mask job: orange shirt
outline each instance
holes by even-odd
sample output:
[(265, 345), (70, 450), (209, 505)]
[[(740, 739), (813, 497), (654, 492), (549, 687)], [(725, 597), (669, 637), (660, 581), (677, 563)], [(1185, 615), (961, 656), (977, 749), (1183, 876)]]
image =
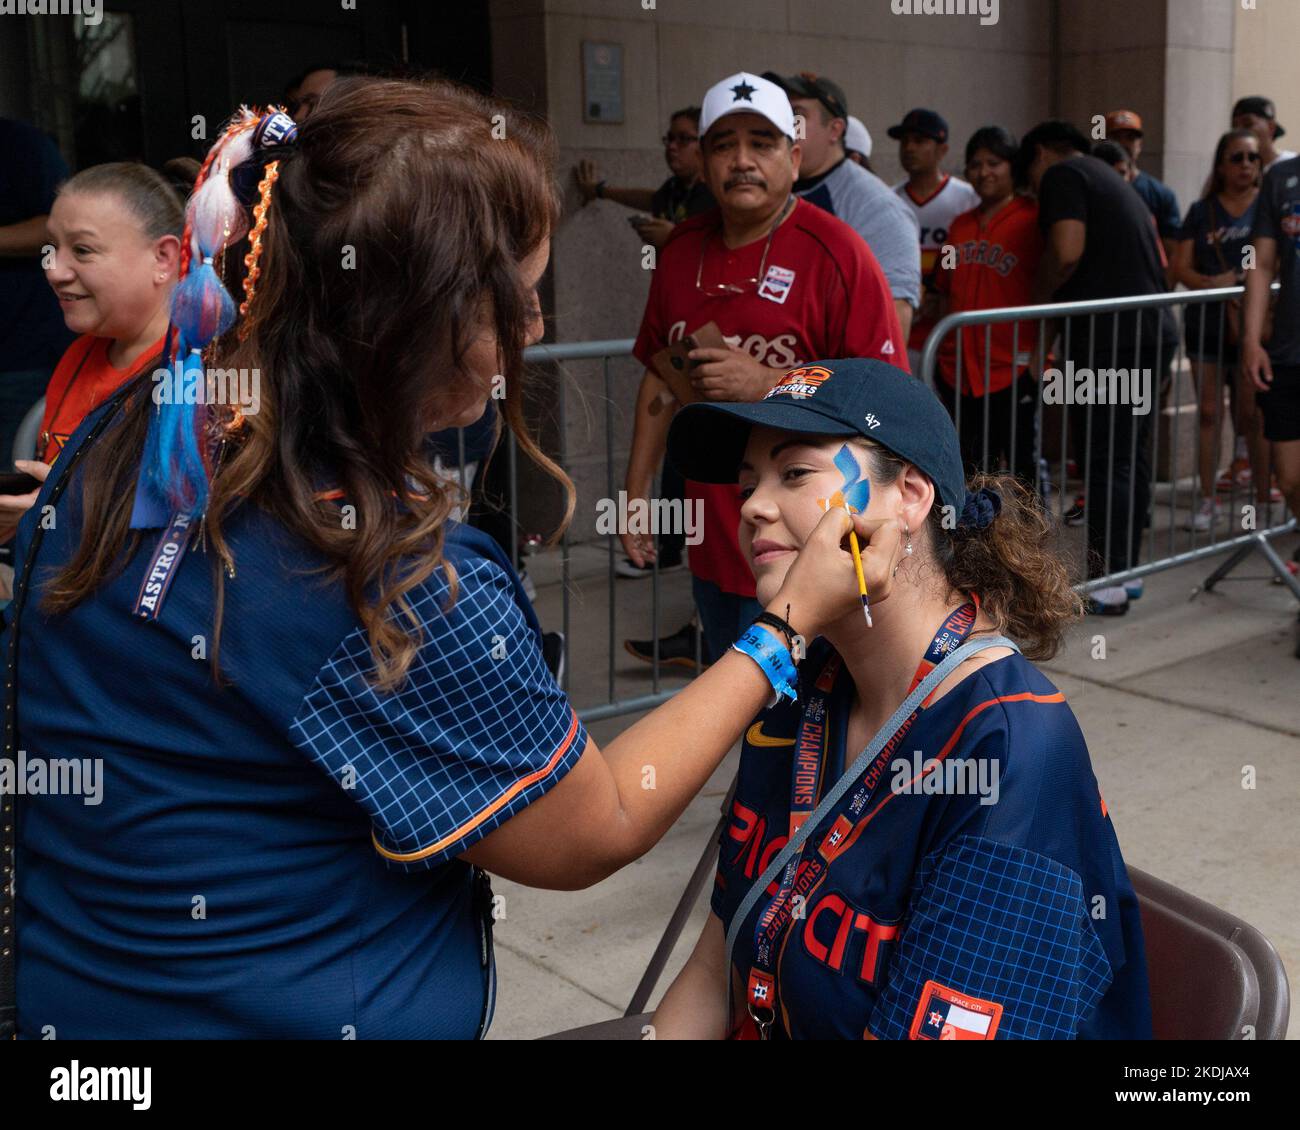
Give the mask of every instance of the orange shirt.
[(47, 463), (52, 463), (85, 417), (129, 380), (160, 355), (164, 345), (165, 335), (157, 340), (137, 358), (129, 369), (119, 371), (110, 364), (107, 353), (113, 339), (84, 335), (75, 340), (62, 356), (47, 388), (45, 409), (37, 445), (37, 457)]
[[(1027, 197), (1016, 196), (981, 227), (981, 214), (976, 208), (955, 218), (949, 230), (948, 242), (957, 252), (957, 266), (936, 272), (936, 288), (949, 296), (949, 312), (1028, 305), (1043, 244), (1037, 221), (1037, 205)], [(962, 391), (966, 396), (983, 394), (986, 336), (989, 332), (989, 391), (998, 392), (1010, 386), (1015, 374), (1025, 367), (1038, 341), (1038, 324), (1034, 320), (996, 324), (988, 332), (982, 325), (962, 328)], [(938, 374), (950, 386), (956, 385), (956, 332), (950, 333), (940, 348)]]

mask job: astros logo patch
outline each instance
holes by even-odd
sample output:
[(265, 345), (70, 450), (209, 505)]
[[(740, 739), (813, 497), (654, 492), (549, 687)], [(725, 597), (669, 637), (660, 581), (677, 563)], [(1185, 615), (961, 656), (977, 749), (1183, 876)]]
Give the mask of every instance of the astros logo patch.
[(787, 372), (776, 385), (765, 394), (764, 400), (779, 395), (802, 399), (814, 395), (818, 388), (833, 374), (831, 370), (823, 366), (805, 366)]
[(932, 981), (927, 981), (923, 987), (918, 1008), (912, 1023), (909, 1035), (912, 1040), (993, 1040), (1004, 1008), (997, 1003), (967, 996)]

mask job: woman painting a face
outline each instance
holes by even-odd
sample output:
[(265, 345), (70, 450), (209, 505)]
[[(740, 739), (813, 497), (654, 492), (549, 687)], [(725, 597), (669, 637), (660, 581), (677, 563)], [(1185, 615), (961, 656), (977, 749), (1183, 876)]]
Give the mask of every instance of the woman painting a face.
[[(684, 474), (700, 481), (739, 481), (743, 498), (740, 540), (753, 562), (759, 599), (770, 605), (828, 504), (854, 494), (864, 507), (869, 543), (862, 556), (882, 582), (869, 592), (872, 627), (858, 609), (827, 625), (799, 665), (797, 702), (783, 701), (761, 713), (746, 733), (730, 822), (724, 831), (711, 915), (694, 953), (655, 1014), (658, 1037), (938, 1039), (1150, 1038), (1150, 1014), (1138, 909), (1076, 720), (1061, 694), (1028, 660), (1052, 655), (1079, 605), (1063, 565), (1046, 546), (1048, 530), (1029, 494), (1010, 476), (981, 476), (966, 487), (954, 428), (937, 399), (915, 379), (878, 361), (832, 360), (791, 372), (761, 403), (689, 406), (674, 421), (668, 451)], [(964, 658), (900, 718), (894, 711), (933, 668), (964, 641), (987, 640), (1001, 632), (1024, 648), (994, 646)], [(834, 788), (875, 734), (881, 751), (840, 790)], [(807, 838), (781, 871), (782, 847), (796, 834)]]
[[(754, 627), (762, 646), (724, 655), (688, 688), (602, 747), (592, 739), (545, 664), (538, 621), (509, 560), (488, 536), (450, 517), (463, 498), (427, 450), (430, 432), (474, 423), (503, 375), (502, 418), (573, 508), (573, 485), (530, 436), (522, 412), (529, 376), (521, 356), (542, 331), (536, 291), (561, 211), (553, 174), (554, 140), (543, 124), (513, 110), (508, 138), (491, 135), (499, 105), (452, 83), (346, 79), (334, 83), (300, 129), (282, 113), (241, 111), (223, 128), (192, 193), (181, 238), (150, 237), (181, 257), (163, 353), (189, 377), (240, 369), (261, 373), (260, 406), (155, 395), (148, 372), (127, 381), (76, 428), (15, 537), (16, 587), (5, 635), (10, 741), (32, 761), (54, 756), (102, 766), (101, 805), (67, 793), (6, 797), (5, 844), (19, 879), (0, 888), (0, 911), (16, 937), (0, 956), (0, 985), (16, 983), (16, 1002), (0, 991), (0, 1039), (56, 1030), (61, 1038), (474, 1038), (488, 1030), (495, 998), (489, 873), (543, 889), (589, 886), (644, 854), (675, 822), (773, 691), (761, 659), (780, 645), (776, 628)], [(855, 607), (851, 562), (839, 543), (854, 522), (840, 509), (827, 513), (772, 602), (808, 639)], [(125, 339), (126, 322), (108, 318), (104, 276), (67, 267), (85, 332)], [(162, 330), (145, 321), (131, 339), (147, 347)], [(661, 785), (641, 787), (648, 766)]]

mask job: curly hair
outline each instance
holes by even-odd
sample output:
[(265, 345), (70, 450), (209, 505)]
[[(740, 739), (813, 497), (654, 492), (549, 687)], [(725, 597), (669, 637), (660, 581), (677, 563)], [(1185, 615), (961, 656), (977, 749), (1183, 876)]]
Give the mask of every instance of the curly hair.
[[(1065, 629), (1083, 614), (1083, 602), (1071, 585), (1068, 567), (1051, 545), (1052, 532), (1041, 506), (1020, 480), (1008, 473), (978, 473), (966, 484), (971, 492), (990, 487), (1000, 495), (1003, 503), (996, 519), (983, 529), (950, 527), (940, 506), (933, 506), (925, 522), (933, 557), (951, 589), (979, 595), (980, 606), (1001, 632), (1017, 641), (1026, 657), (1033, 660), (1051, 659), (1058, 651)], [(894, 482), (909, 464), (886, 449), (868, 441), (871, 477), (883, 485)]]

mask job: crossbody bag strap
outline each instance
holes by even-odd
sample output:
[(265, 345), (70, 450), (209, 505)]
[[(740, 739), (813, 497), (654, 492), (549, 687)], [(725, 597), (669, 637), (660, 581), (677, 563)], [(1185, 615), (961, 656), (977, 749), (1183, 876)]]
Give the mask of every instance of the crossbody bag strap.
[(860, 754), (825, 795), (810, 815), (763, 871), (742, 900), (728, 927), (725, 944), (727, 989), (727, 1023), (730, 1028), (734, 1005), (732, 990), (732, 956), (737, 939), (747, 917), (754, 905), (795, 854), (799, 852), (824, 817), (829, 814), (880, 751), (918, 707), (955, 667), (975, 653), (995, 647), (1007, 647), (1019, 652), (1019, 647), (1010, 639), (1000, 636), (965, 643), (947, 655), (913, 690)]
[[(17, 791), (15, 778), (15, 792), (0, 794), (0, 824), (2, 828), (3, 860), (0, 890), (0, 1039), (16, 1039), (16, 924), (15, 870), (17, 815), (16, 807)], [(4, 760), (12, 761), (16, 771), (17, 725), (17, 668), (20, 619), (26, 602), (36, 558), (45, 530), (44, 524), (38, 521), (33, 528), (30, 542), (20, 570), (15, 573), (12, 603), (7, 613), (9, 631), (5, 678)], [(84, 453), (117, 415), (118, 409), (138, 381), (131, 380), (106, 403), (103, 413), (76, 448), (57, 464), (56, 478), (50, 493), (36, 504), (42, 507), (55, 505), (71, 479), (73, 470)]]

